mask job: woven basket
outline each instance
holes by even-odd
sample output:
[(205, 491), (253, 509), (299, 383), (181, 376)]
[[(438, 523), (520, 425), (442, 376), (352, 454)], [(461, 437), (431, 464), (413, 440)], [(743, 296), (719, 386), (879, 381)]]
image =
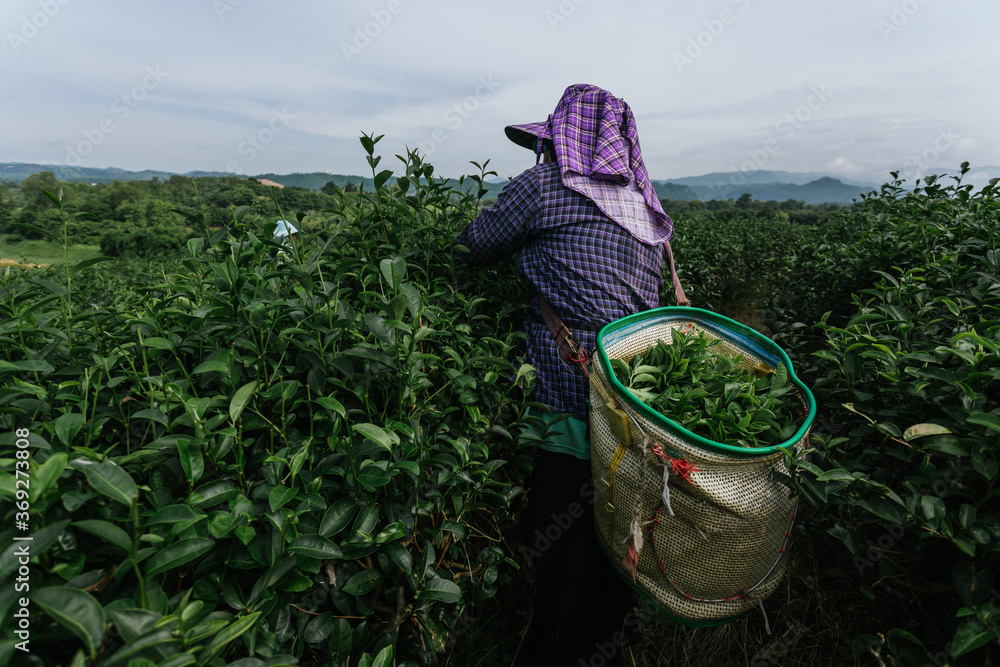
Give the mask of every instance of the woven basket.
[[(786, 549), (797, 502), (790, 497), (785, 448), (802, 448), (815, 414), (815, 402), (809, 390), (794, 376), (788, 357), (773, 342), (748, 327), (709, 311), (682, 306), (651, 310), (613, 322), (600, 330), (590, 375), (592, 467), (596, 485), (595, 514), (599, 539), (620, 575), (663, 614), (685, 625), (707, 626), (727, 622), (753, 608), (776, 589), (784, 572)], [(714, 349), (733, 355), (743, 354), (742, 366), (766, 371), (783, 364), (802, 404), (802, 425), (790, 440), (778, 446), (754, 448), (728, 446), (697, 436), (644, 404), (615, 378), (609, 359), (630, 360), (660, 340), (670, 341), (675, 330), (723, 339)], [(630, 524), (637, 515), (644, 526), (642, 545), (634, 571), (625, 563)]]

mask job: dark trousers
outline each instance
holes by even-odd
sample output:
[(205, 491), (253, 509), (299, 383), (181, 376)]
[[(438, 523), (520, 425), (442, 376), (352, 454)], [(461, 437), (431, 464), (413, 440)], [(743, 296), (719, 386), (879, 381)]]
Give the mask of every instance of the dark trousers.
[(521, 650), (520, 664), (524, 666), (600, 667), (617, 664), (629, 632), (637, 629), (625, 623), (632, 599), (631, 591), (614, 571), (598, 544), (594, 524), (594, 489), (589, 462), (568, 455), (539, 450), (528, 486), (528, 505), (521, 518), (523, 553), (534, 569), (536, 585), (532, 626)]

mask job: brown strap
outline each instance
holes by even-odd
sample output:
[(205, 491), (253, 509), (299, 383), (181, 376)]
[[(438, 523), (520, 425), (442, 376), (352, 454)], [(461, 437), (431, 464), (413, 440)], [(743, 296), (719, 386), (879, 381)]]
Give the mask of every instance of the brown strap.
[(551, 305), (543, 297), (539, 296), (540, 307), (543, 318), (550, 330), (557, 344), (561, 359), (566, 362), (578, 365), (583, 371), (585, 376), (590, 377), (587, 365), (589, 355), (584, 347), (572, 337), (572, 333), (555, 312)]
[[(565, 362), (579, 365), (586, 377), (590, 377), (587, 364), (589, 356), (585, 348), (574, 339), (570, 330), (555, 312), (551, 305), (544, 298), (539, 295), (541, 313), (557, 344), (560, 356)], [(670, 244), (666, 242), (666, 249), (677, 306), (690, 306), (690, 302), (686, 296), (677, 274)]]
[(669, 242), (666, 242), (666, 251), (669, 264), (676, 302), (678, 306), (690, 306), (690, 302), (686, 296), (677, 274), (672, 253), (672, 250)]

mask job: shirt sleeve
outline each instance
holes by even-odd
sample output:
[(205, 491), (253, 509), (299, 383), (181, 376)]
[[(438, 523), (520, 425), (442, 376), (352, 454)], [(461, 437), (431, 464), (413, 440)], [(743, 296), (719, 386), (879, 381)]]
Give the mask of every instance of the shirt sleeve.
[(456, 243), (466, 246), (470, 252), (462, 255), (470, 264), (484, 266), (492, 265), (508, 257), (521, 247), (529, 231), (531, 223), (537, 218), (540, 210), (540, 189), (534, 170), (529, 169), (513, 179), (501, 192), (493, 206), (482, 209), (477, 216), (458, 236)]

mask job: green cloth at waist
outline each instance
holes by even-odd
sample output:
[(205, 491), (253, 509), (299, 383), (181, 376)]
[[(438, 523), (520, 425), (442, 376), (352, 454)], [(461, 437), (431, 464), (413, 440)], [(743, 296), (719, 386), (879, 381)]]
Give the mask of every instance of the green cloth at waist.
[[(529, 408), (527, 415), (540, 418), (546, 425), (544, 441), (539, 447), (544, 450), (572, 455), (578, 459), (587, 460), (591, 459), (591, 448), (588, 436), (588, 427), (586, 423), (566, 413), (558, 413), (547, 410), (541, 411)], [(543, 438), (543, 433), (535, 431), (536, 435)]]

